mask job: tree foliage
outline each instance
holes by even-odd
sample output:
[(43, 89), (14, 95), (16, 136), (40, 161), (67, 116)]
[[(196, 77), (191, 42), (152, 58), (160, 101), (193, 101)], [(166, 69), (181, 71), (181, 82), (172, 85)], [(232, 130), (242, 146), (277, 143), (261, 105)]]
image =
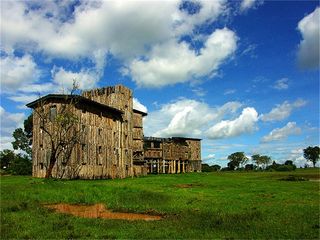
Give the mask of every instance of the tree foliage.
[(31, 175), (32, 171), (32, 163), (30, 158), (26, 155), (18, 154), (16, 154), (11, 150), (6, 149), (0, 152), (0, 161), (1, 169), (7, 173), (15, 175)]
[(228, 156), (228, 160), (230, 161), (228, 164), (228, 168), (229, 166), (230, 170), (233, 170), (237, 168), (241, 165), (244, 165), (248, 160), (249, 159), (245, 156), (244, 152), (235, 152)]
[(24, 122), (24, 130), (21, 128), (19, 128), (15, 129), (12, 135), (13, 135), (14, 140), (12, 143), (13, 149), (16, 150), (20, 150), (24, 151), (27, 155), (27, 157), (31, 159), (32, 157), (32, 147), (31, 149), (32, 141), (32, 127), (33, 115), (31, 114)]
[(270, 164), (271, 161), (271, 157), (267, 156), (268, 155), (264, 155), (254, 154), (256, 155), (252, 155), (252, 160), (259, 168), (261, 165), (265, 167), (269, 164)]
[(317, 162), (318, 161), (319, 161), (320, 152), (320, 148), (318, 146), (312, 147), (310, 146), (305, 149), (303, 149), (304, 154), (304, 158), (312, 162), (314, 167), (315, 167), (315, 166)]
[(211, 166), (207, 164), (202, 164), (202, 172), (212, 172), (219, 171), (221, 168), (221, 166), (217, 165), (218, 164), (214, 165)]

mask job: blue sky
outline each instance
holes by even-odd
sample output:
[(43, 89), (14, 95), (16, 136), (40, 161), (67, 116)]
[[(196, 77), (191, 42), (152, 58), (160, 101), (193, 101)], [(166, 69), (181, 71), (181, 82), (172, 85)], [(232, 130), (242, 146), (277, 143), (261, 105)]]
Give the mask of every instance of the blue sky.
[(244, 151), (248, 157), (256, 153), (269, 155), (279, 163), (291, 158), (298, 165), (305, 165), (302, 149), (310, 145), (319, 145), (319, 1), (268, 1), (254, 0), (232, 1), (176, 1), (1, 1), (1, 149), (11, 148), (11, 133), (17, 127), (22, 126), (23, 121), (31, 112), (24, 105), (44, 94), (67, 91), (75, 78), (83, 89), (122, 84), (134, 90), (134, 107), (149, 112), (144, 121), (145, 135), (162, 137), (181, 136), (202, 138), (202, 157), (205, 163), (226, 166), (227, 156), (236, 151)]

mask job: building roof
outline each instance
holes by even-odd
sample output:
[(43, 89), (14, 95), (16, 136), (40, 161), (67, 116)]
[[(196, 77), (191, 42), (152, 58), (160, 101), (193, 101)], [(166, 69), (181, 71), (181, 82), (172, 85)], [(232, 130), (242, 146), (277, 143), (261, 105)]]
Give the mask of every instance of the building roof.
[(35, 108), (39, 103), (54, 100), (68, 100), (75, 99), (81, 103), (88, 105), (97, 107), (109, 112), (110, 112), (122, 115), (124, 112), (120, 110), (98, 102), (92, 100), (79, 95), (75, 95), (57, 94), (49, 94), (36, 100), (25, 105), (30, 108)]
[(133, 109), (133, 112), (136, 113), (141, 114), (143, 117), (148, 115), (147, 114), (147, 113), (141, 111), (136, 109)]
[(156, 141), (163, 142), (161, 141), (180, 140), (191, 140), (200, 141), (203, 139), (196, 138), (180, 137), (163, 138), (156, 137), (144, 137), (144, 141)]

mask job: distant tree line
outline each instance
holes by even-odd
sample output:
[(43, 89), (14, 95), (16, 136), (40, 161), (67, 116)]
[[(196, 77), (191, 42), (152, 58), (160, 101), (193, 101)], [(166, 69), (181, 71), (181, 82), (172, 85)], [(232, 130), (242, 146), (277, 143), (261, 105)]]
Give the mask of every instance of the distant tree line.
[[(227, 167), (222, 168), (222, 167), (216, 164), (211, 166), (207, 164), (202, 164), (202, 172), (227, 171), (287, 171), (292, 171), (296, 169), (296, 167), (292, 160), (288, 160), (281, 164), (275, 162), (277, 161), (272, 161), (271, 157), (266, 155), (255, 154), (251, 156), (252, 163), (248, 164), (249, 158), (242, 152), (236, 152), (229, 155), (228, 157), (229, 163), (228, 161)], [(310, 146), (305, 149), (303, 149), (304, 157), (307, 160), (312, 162), (314, 167), (319, 160), (320, 154), (320, 150), (318, 146), (311, 147)], [(307, 165), (304, 166), (307, 167)]]

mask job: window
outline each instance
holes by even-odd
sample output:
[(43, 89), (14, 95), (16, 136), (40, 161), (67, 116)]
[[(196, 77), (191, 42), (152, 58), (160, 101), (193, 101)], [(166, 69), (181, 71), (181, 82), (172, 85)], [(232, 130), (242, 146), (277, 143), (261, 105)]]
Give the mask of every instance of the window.
[(102, 129), (100, 127), (98, 130), (98, 135), (101, 136), (102, 134)]
[(82, 151), (86, 151), (86, 144), (82, 144)]
[(98, 149), (98, 153), (101, 154), (102, 152), (102, 146), (99, 146)]
[(153, 145), (154, 143), (154, 148), (160, 148), (160, 142), (154, 142)]
[(55, 106), (51, 106), (50, 108), (49, 117), (50, 121), (54, 121), (56, 117), (57, 113), (57, 107)]
[(40, 169), (43, 170), (43, 163), (39, 163)]
[(144, 149), (151, 148), (151, 142), (146, 142), (145, 140), (144, 144), (144, 148), (146, 148)]

